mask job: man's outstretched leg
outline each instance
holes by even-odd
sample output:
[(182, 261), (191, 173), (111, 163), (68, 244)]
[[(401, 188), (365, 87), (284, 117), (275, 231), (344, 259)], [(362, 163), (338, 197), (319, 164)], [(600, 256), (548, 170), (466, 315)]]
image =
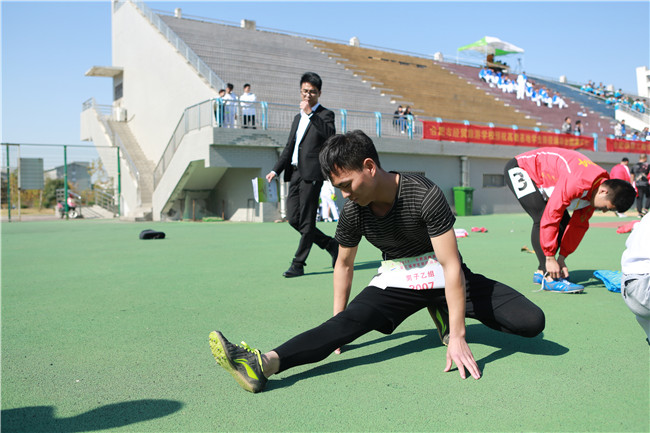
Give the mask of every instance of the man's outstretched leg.
[[(359, 337), (374, 329), (385, 331), (393, 328), (383, 315), (366, 303), (352, 301), (347, 309), (318, 326), (300, 334), (273, 350), (264, 354), (242, 342), (241, 345), (232, 344), (218, 331), (211, 332), (209, 338), (212, 353), (218, 364), (231, 374), (243, 389), (256, 393), (262, 391), (266, 385), (268, 378), (277, 373), (299, 365), (313, 363), (323, 360), (338, 348), (353, 341)], [(376, 291), (381, 289), (371, 288)]]
[(213, 331), (210, 335), (210, 346), (217, 363), (229, 372), (246, 391), (255, 392), (263, 390), (269, 377), (275, 374), (297, 366), (318, 362), (326, 358), (338, 348), (350, 343), (373, 329), (385, 334), (390, 334), (405, 319), (426, 305), (439, 304), (431, 301), (435, 294), (433, 291), (415, 291), (402, 289), (384, 290), (369, 285), (344, 310), (320, 325), (296, 336), (269, 352), (261, 354), (259, 350), (251, 348), (244, 342), (240, 345), (231, 344), (219, 331)]

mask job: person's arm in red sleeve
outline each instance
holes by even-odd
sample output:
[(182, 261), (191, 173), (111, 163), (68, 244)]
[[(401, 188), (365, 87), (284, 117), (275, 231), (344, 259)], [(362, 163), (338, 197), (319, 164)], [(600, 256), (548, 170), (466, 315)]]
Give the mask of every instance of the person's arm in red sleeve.
[(540, 244), (545, 256), (554, 256), (557, 252), (557, 241), (560, 223), (567, 207), (570, 203), (572, 199), (567, 197), (566, 187), (567, 187), (566, 177), (562, 177), (558, 181), (551, 196), (548, 200), (543, 213), (540, 223)]
[[(556, 259), (556, 254), (558, 251), (557, 241), (559, 233), (559, 226), (565, 211), (574, 199), (581, 197), (584, 191), (582, 179), (569, 176), (562, 176), (558, 181), (551, 196), (548, 201), (541, 219), (540, 226), (540, 243), (546, 259), (545, 267), (549, 275), (553, 278), (568, 278), (569, 272), (564, 260), (566, 256), (561, 251), (559, 255)], [(570, 236), (579, 239), (571, 251), (573, 251), (582, 238), (589, 222), (580, 235), (581, 226), (577, 223)], [(568, 230), (568, 226), (561, 242), (562, 247)], [(569, 224), (574, 223), (573, 218)], [(564, 252), (565, 248), (559, 248)]]
[(561, 242), (559, 254), (564, 257), (566, 257), (575, 251), (580, 243), (589, 227), (589, 220), (594, 212), (594, 208), (591, 206), (574, 211), (571, 219), (563, 235)]

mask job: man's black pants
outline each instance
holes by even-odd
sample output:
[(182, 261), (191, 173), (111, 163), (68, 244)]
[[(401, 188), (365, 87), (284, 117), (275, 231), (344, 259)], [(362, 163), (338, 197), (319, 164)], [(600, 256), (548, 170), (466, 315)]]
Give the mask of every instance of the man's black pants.
[(647, 210), (650, 206), (650, 186), (646, 185), (637, 185), (638, 195), (636, 202), (636, 207), (639, 214), (645, 209)]
[(300, 241), (293, 260), (294, 263), (305, 266), (305, 264), (313, 243), (316, 243), (319, 247), (323, 249), (327, 248), (332, 238), (326, 235), (316, 228), (316, 217), (319, 206), (319, 196), (323, 181), (306, 181), (302, 179), (297, 169), (295, 169), (291, 178), (287, 199), (287, 218), (291, 226), (301, 234)]
[[(350, 303), (346, 309), (317, 327), (299, 335), (273, 350), (280, 356), (280, 371), (304, 364), (317, 362), (325, 358), (336, 349), (373, 330), (388, 334), (392, 333), (407, 317), (428, 306), (446, 306), (444, 289), (414, 290), (389, 287), (385, 289), (368, 286)], [(476, 319), (492, 329), (526, 337), (533, 337), (541, 333), (545, 326), (545, 317), (543, 311), (524, 296), (507, 285), (473, 273), (463, 263), (462, 267), (466, 280), (466, 317)]]

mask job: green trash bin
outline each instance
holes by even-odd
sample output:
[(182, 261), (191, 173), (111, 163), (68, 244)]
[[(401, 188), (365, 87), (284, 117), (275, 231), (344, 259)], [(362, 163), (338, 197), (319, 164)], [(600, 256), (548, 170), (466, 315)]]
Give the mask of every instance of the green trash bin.
[(454, 197), (454, 202), (457, 216), (465, 216), (472, 215), (473, 207), (473, 194), (474, 188), (470, 187), (453, 187)]

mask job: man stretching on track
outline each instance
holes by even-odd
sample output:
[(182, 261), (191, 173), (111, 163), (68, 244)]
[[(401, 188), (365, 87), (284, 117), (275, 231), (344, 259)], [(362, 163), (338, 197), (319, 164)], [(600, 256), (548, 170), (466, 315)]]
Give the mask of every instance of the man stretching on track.
[[(447, 348), (445, 371), (450, 371), (454, 362), (462, 379), (466, 378), (466, 369), (476, 380), (482, 376), (466, 340), (465, 317), (475, 318), (492, 329), (532, 338), (544, 330), (545, 320), (542, 310), (518, 292), (506, 285), (470, 271), (460, 258), (453, 226), (455, 219), (440, 188), (424, 176), (385, 171), (381, 167), (376, 149), (371, 139), (359, 130), (342, 135), (335, 135), (328, 139), (320, 153), (320, 161), (324, 173), (348, 200), (345, 204), (336, 229), (336, 240), (340, 246), (334, 272), (334, 316), (324, 323), (295, 337), (264, 355), (245, 344), (233, 345), (218, 330), (210, 333), (209, 340), (212, 352), (218, 363), (231, 374), (246, 391), (255, 392), (263, 390), (270, 376), (297, 366), (320, 361), (344, 345), (373, 330), (388, 334), (392, 333), (403, 320), (421, 309), (428, 308)], [(348, 304), (358, 246), (363, 236), (382, 252), (383, 261), (378, 275)]]

